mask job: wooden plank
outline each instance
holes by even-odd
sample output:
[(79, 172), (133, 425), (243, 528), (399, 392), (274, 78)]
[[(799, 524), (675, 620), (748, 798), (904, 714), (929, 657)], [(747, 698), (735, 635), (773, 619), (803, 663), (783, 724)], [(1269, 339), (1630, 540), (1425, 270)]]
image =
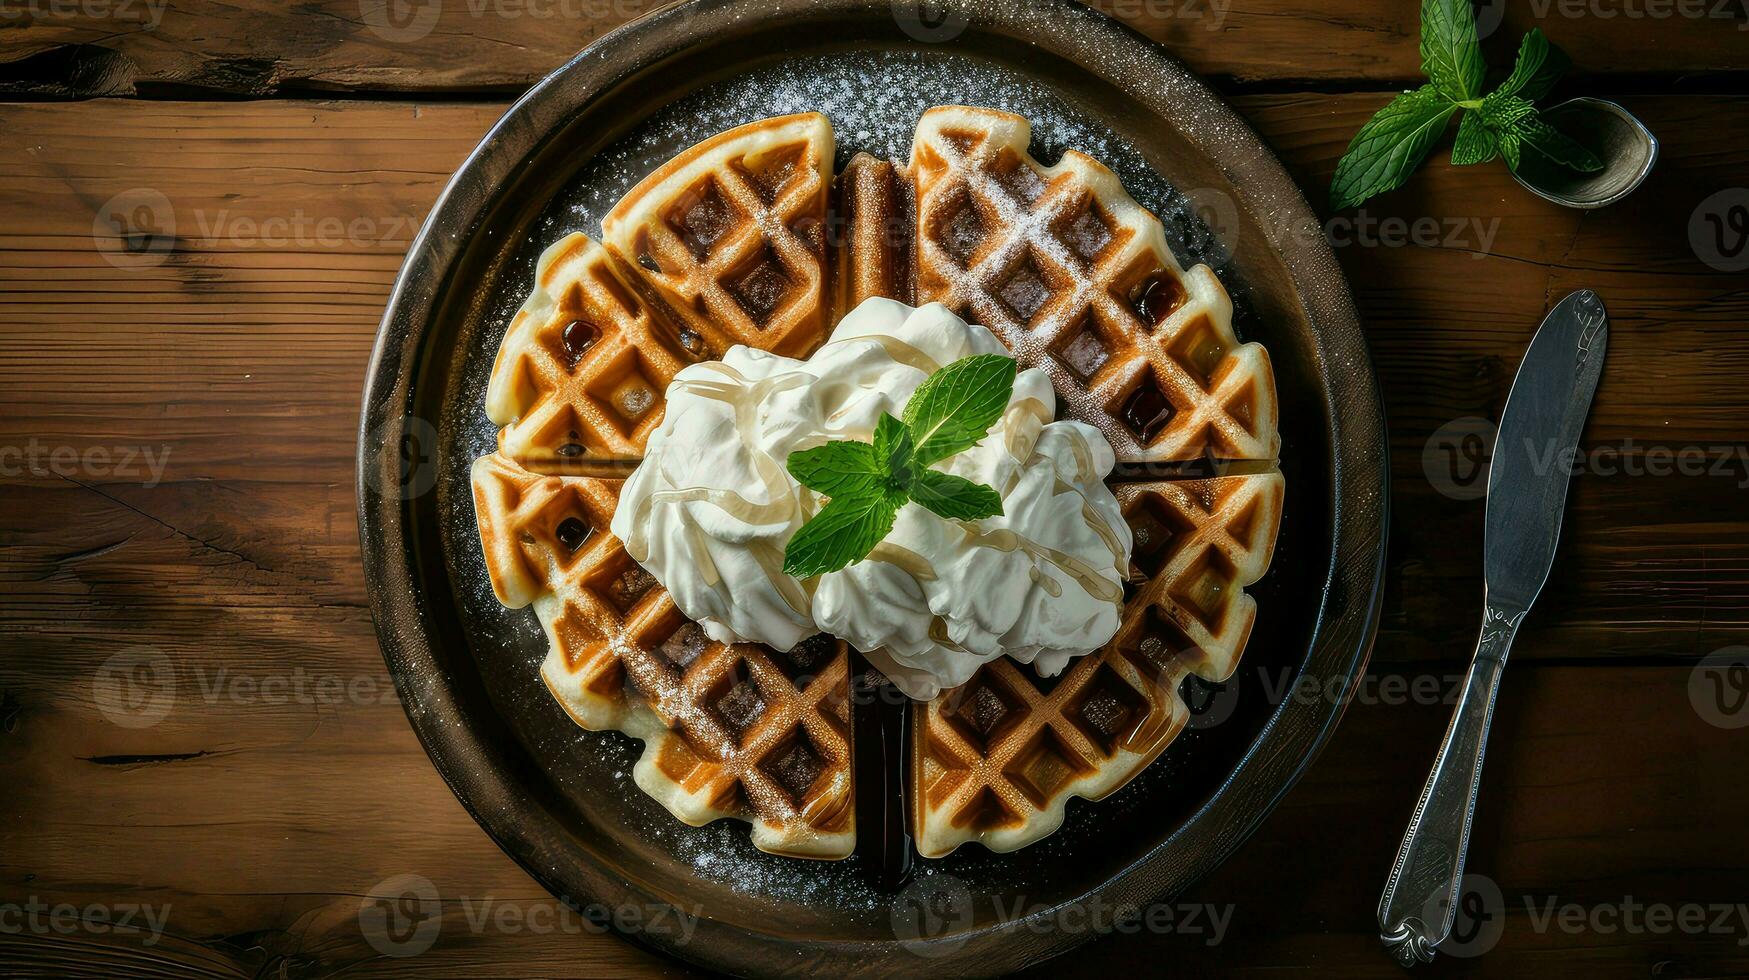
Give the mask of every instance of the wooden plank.
[[(161, 478), (186, 486), (315, 486), (295, 507), (321, 509), (321, 521), (347, 532), (358, 391), (376, 322), (410, 229), (500, 106), (348, 103), (147, 104), (101, 101), (74, 106), (5, 107), (0, 192), (0, 445), (113, 453), (107, 466), (73, 467), (81, 483), (134, 485), (129, 502), (148, 512), (191, 513), (180, 492), (140, 493), (151, 475), (147, 453), (170, 454)], [(1666, 156), (1650, 183), (1624, 205), (1590, 218), (1559, 211), (1521, 191), (1500, 167), (1452, 168), (1437, 160), (1408, 187), (1339, 220), (1434, 222), (1443, 230), (1431, 245), (1346, 244), (1338, 249), (1364, 315), (1391, 422), (1396, 512), (1382, 657), (1449, 658), (1465, 654), (1477, 612), (1481, 503), (1443, 495), (1425, 463), (1427, 444), (1453, 420), (1497, 415), (1522, 349), (1551, 298), (1584, 284), (1600, 289), (1616, 317), (1611, 352), (1585, 445), (1591, 453), (1623, 452), (1642, 465), (1655, 450), (1697, 449), (1726, 464), (1715, 476), (1580, 475), (1575, 481), (1561, 573), (1528, 625), (1520, 656), (1700, 657), (1734, 640), (1749, 614), (1749, 546), (1744, 543), (1742, 432), (1749, 345), (1737, 327), (1749, 313), (1741, 277), (1704, 266), (1687, 243), (1688, 217), (1704, 197), (1741, 179), (1749, 99), (1639, 99), (1635, 104), (1667, 139)], [(1322, 188), (1348, 135), (1382, 97), (1248, 97), (1240, 103), (1307, 188)], [(176, 220), (176, 250), (161, 264), (132, 267), (106, 224), (94, 241), (93, 222), (138, 187), (158, 189)], [(309, 561), (248, 517), (197, 526), (270, 569)], [(103, 548), (114, 537), (76, 525), (61, 552)], [(79, 596), (41, 599), (44, 623), (84, 611)], [(13, 477), (68, 496), (92, 493), (57, 476)], [(349, 559), (331, 553), (331, 577), (349, 579)], [(1445, 244), (1447, 218), (1464, 223), (1459, 241)], [(134, 138), (120, 143), (99, 134), (127, 129)], [(137, 454), (132, 473), (121, 472), (121, 455)], [(1331, 227), (1346, 242), (1358, 227)]]
[[(372, 949), (357, 924), (361, 901), (384, 879), (420, 873), (445, 896), (441, 939), (414, 963), (422, 974), (647, 976), (678, 969), (606, 936), (473, 930), (459, 896), (548, 900), (474, 825), (431, 768), (387, 689), (358, 574), (351, 470), (359, 381), (406, 232), (502, 105), (271, 102), (213, 105), (98, 101), (75, 106), (0, 106), (0, 447), (111, 451), (62, 475), (14, 473), (0, 481), (0, 740), (9, 819), (0, 823), (0, 900), (169, 904), (171, 933), (151, 948), (133, 936), (0, 933), (0, 961), (51, 974), (357, 975), (405, 967)], [(1687, 702), (1692, 661), (1740, 637), (1749, 607), (1741, 489), (1732, 477), (1585, 475), (1576, 478), (1560, 575), (1528, 624), (1504, 697), (1472, 866), (1495, 877), (1513, 910), (1489, 969), (1643, 975), (1674, 958), (1690, 973), (1746, 970), (1740, 936), (1576, 935), (1535, 928), (1521, 902), (1737, 902), (1745, 876), (1740, 737), (1705, 724)], [(1489, 243), (1340, 247), (1368, 327), (1392, 422), (1396, 520), (1381, 660), (1409, 678), (1447, 675), (1473, 639), (1481, 505), (1439, 492), (1421, 461), (1427, 440), (1451, 419), (1497, 413), (1520, 351), (1551, 297), (1584, 284), (1605, 294), (1618, 324), (1586, 447), (1732, 446), (1747, 404), (1744, 278), (1702, 265), (1687, 246), (1687, 221), (1702, 198), (1742, 180), (1749, 99), (1635, 99), (1667, 144), (1659, 174), (1628, 204), (1582, 220), (1541, 205), (1495, 168), (1430, 167), (1410, 188), (1367, 206), (1373, 218), (1501, 217)], [(1371, 904), (1446, 716), (1441, 706), (1373, 699), (1351, 711), (1327, 756), (1235, 860), (1190, 898), (1235, 906), (1230, 940), (1209, 950), (1182, 936), (1118, 937), (1095, 945), (1077, 969), (1105, 970), (1155, 951), (1194, 975), (1338, 964), (1358, 975), (1394, 973), (1373, 950)], [(1306, 187), (1321, 188), (1350, 133), (1383, 96), (1297, 96), (1238, 100)], [(157, 725), (114, 725), (97, 705), (100, 670), (119, 650), (160, 650), (178, 671), (178, 698)], [(161, 264), (131, 265), (100, 225), (111, 200), (135, 188), (156, 188), (177, 218), (176, 250)], [(121, 473), (121, 450), (170, 450), (156, 481), (143, 455)], [(361, 219), (361, 233), (326, 237), (321, 222)], [(301, 682), (310, 698), (274, 696)]]
[[(1715, 828), (1749, 809), (1749, 789), (1725, 772), (1742, 758), (1741, 733), (1713, 727), (1689, 708), (1689, 671), (1680, 668), (1525, 665), (1508, 670), (1500, 699), (1467, 867), (1499, 888), (1499, 904), (1485, 906), (1500, 931), (1484, 959), (1441, 956), (1434, 969), (1449, 975), (1631, 978), (1663, 975), (1726, 976), (1749, 971), (1749, 912), (1740, 905), (1749, 870), (1749, 843), (1722, 839)], [(1097, 942), (1073, 961), (1076, 976), (1110, 976), (1132, 963), (1171, 960), (1175, 975), (1266, 977), (1294, 971), (1386, 980), (1403, 975), (1377, 941), (1376, 904), (1418, 791), (1449, 716), (1445, 708), (1378, 697), (1350, 708), (1330, 747), (1254, 838), (1220, 869), (1180, 900), (1230, 910), (1230, 924), (1222, 942), (1211, 946), (1206, 935), (1128, 935)], [(1715, 907), (1700, 933), (1631, 929), (1616, 913), (1632, 905), (1736, 907), (1719, 923)], [(1410, 688), (1429, 678), (1445, 689), (1447, 674), (1387, 671)]]
[[(318, 91), (513, 92), (528, 86), (611, 29), (659, 5), (655, 0), (326, 0), (290, 6), (265, 0), (194, 0), (169, 6), (166, 0), (37, 0), (0, 8), (9, 39), (0, 57), (12, 67), (0, 75), (0, 92), (63, 96), (199, 93), (261, 95)], [(1406, 84), (1419, 78), (1418, 5), (1397, 0), (1363, 0), (1337, 6), (1312, 0), (1098, 0), (1094, 5), (1165, 45), (1197, 71), (1224, 83)], [(1479, 24), (1494, 64), (1509, 65), (1521, 34), (1535, 25), (1576, 56), (1578, 78), (1624, 73), (1680, 75), (1743, 72), (1744, 5), (1735, 0), (1533, 0), (1525, 4), (1483, 3)]]
[[(361, 904), (401, 874), (427, 878), (444, 901), (436, 944), (412, 963), (433, 976), (654, 976), (666, 964), (581, 928), (541, 933), (522, 916), (552, 904), (474, 826), (427, 763), (396, 706), (355, 699), (306, 705), (204, 699), (188, 674), (226, 662), (239, 673), (262, 678), (299, 662), (269, 645), (252, 664), (238, 646), (181, 653), (179, 698), (161, 723), (137, 730), (109, 723), (88, 684), (114, 645), (62, 643), (0, 665), (0, 689), (20, 705), (0, 767), (17, 813), (61, 815), (8, 826), (0, 866), (9, 894), (50, 905), (128, 902), (150, 906), (169, 923), (165, 938), (147, 947), (141, 935), (0, 934), (0, 961), (16, 964), (136, 964), (164, 970), (196, 964), (214, 975), (249, 975), (280, 962), (302, 975), (389, 971), (358, 918)], [(1526, 970), (1576, 955), (1606, 976), (1624, 976), (1679, 949), (1693, 969), (1725, 972), (1749, 965), (1738, 934), (1604, 935), (1539, 926), (1528, 910), (1570, 905), (1737, 903), (1749, 868), (1749, 847), (1736, 830), (1749, 815), (1749, 789), (1737, 778), (1741, 739), (1690, 710), (1688, 668), (1524, 665), (1507, 678), (1473, 846), (1472, 867), (1501, 888), (1504, 928), (1488, 967)], [(1172, 958), (1190, 975), (1254, 974), (1322, 962), (1350, 963), (1360, 976), (1388, 976), (1389, 965), (1375, 949), (1371, 905), (1445, 720), (1443, 705), (1374, 685), (1352, 709), (1326, 755), (1233, 862), (1179, 901), (1222, 908), (1229, 930), (1217, 946), (1208, 934), (1131, 934), (1098, 942), (1076, 966), (1089, 971), (1153, 951)], [(348, 652), (312, 658), (307, 670), (373, 678), (382, 668), (366, 635)], [(1408, 691), (1450, 687), (1451, 671), (1386, 672)], [(507, 926), (481, 916), (500, 905), (517, 909)], [(295, 632), (303, 616), (287, 616), (282, 631)]]

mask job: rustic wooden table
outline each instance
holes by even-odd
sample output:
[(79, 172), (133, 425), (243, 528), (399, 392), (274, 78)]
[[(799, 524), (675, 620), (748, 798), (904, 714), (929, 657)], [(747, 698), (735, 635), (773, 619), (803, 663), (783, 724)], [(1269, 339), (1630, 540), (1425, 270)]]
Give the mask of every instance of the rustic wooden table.
[[(384, 299), (408, 241), (452, 170), (517, 92), (640, 7), (641, 0), (319, 0), (289, 6), (258, 0), (4, 0), (0, 14), (0, 625), (0, 974), (361, 977), (411, 968), (423, 976), (645, 976), (686, 970), (608, 935), (561, 926), (546, 895), (489, 841), (444, 786), (409, 729), (376, 649), (357, 553), (352, 465), (360, 384)], [(1650, 181), (1625, 203), (1590, 215), (1557, 209), (1520, 190), (1500, 164), (1451, 169), (1442, 150), (1410, 186), (1330, 225), (1366, 325), (1393, 432), (1394, 519), (1384, 619), (1371, 674), (1328, 749), (1248, 845), (1186, 898), (1231, 915), (1224, 933), (1111, 935), (1045, 968), (1089, 975), (1162, 962), (1186, 974), (1396, 976), (1377, 944), (1373, 910), (1398, 838), (1448, 715), (1440, 703), (1470, 650), (1478, 617), (1482, 504), (1472, 491), (1471, 425), (1496, 416), (1533, 327), (1555, 298), (1584, 285), (1604, 295), (1615, 324), (1554, 580), (1525, 626), (1507, 676), (1471, 849), (1471, 868), (1484, 876), (1479, 959), (1443, 956), (1430, 975), (1716, 976), (1749, 974), (1749, 729), (1744, 630), (1749, 621), (1749, 384), (1749, 96), (1749, 25), (1741, 2), (1495, 1), (1482, 8), (1495, 64), (1538, 25), (1578, 63), (1562, 91), (1620, 98), (1662, 138), (1664, 155)], [(1260, 131), (1319, 206), (1336, 160), (1360, 122), (1417, 75), (1417, 11), (1410, 0), (1136, 0), (1113, 9), (1201, 71)], [(365, 896), (400, 875), (424, 876), (447, 900), (436, 945), (413, 961), (382, 957), (360, 929)], [(173, 235), (168, 252), (135, 250), (153, 235)]]

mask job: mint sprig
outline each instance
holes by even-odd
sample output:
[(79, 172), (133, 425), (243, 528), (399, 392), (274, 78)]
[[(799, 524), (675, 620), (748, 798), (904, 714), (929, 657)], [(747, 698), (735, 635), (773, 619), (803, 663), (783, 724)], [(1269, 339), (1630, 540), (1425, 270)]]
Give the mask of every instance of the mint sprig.
[(944, 518), (970, 521), (1003, 514), (1002, 500), (993, 488), (928, 467), (977, 444), (1001, 416), (1011, 396), (1017, 368), (1012, 358), (992, 353), (963, 358), (935, 372), (914, 391), (903, 411), (903, 420), (884, 413), (877, 423), (871, 444), (845, 439), (790, 454), (787, 470), (799, 483), (830, 498), (827, 504), (792, 536), (786, 547), (783, 571), (800, 579), (835, 571), (862, 559), (892, 531), (900, 507), (913, 501)]
[(1420, 52), (1428, 84), (1395, 97), (1357, 132), (1335, 170), (1330, 191), (1332, 209), (1347, 208), (1402, 185), (1422, 162), (1456, 113), (1463, 113), (1450, 161), (1457, 166), (1486, 162), (1502, 156), (1516, 173), (1526, 151), (1580, 172), (1593, 172), (1604, 166), (1593, 153), (1547, 124), (1533, 103), (1545, 95), (1569, 64), (1564, 54), (1534, 28), (1522, 39), (1513, 72), (1490, 94), (1482, 95), (1486, 65), (1482, 58), (1470, 0), (1422, 0)]

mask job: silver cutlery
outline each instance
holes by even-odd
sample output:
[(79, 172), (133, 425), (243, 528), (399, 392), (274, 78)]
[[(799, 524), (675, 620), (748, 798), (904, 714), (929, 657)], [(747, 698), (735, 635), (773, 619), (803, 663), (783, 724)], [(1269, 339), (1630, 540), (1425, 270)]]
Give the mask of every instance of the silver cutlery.
[(1463, 870), (1489, 727), (1504, 666), (1518, 626), (1542, 589), (1553, 565), (1573, 458), (1601, 372), (1608, 336), (1607, 314), (1599, 297), (1588, 289), (1567, 295), (1546, 317), (1527, 350), (1510, 391), (1496, 437), (1488, 475), (1484, 549), (1485, 602), (1480, 637), (1455, 711), (1394, 863), (1378, 911), (1382, 940), (1401, 965), (1432, 961), (1436, 947), (1450, 935), (1463, 880)]

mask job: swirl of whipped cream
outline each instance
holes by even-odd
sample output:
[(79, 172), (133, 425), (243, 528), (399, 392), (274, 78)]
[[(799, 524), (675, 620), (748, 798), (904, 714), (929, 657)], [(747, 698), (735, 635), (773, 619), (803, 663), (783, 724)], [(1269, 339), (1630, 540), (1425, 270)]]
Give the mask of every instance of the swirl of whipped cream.
[(975, 522), (946, 520), (911, 502), (900, 509), (892, 532), (860, 563), (803, 582), (782, 572), (784, 548), (793, 534), (823, 506), (826, 498), (798, 484), (784, 468), (789, 454), (839, 438), (869, 441), (882, 412), (899, 416), (912, 391), (935, 370), (965, 356), (1007, 351), (987, 329), (969, 325), (936, 303), (915, 310), (893, 300), (869, 299), (842, 320), (829, 341), (805, 362), (737, 345), (720, 361), (689, 365), (669, 385), (665, 418), (650, 440), (645, 460), (624, 485), (611, 530), (646, 569), (670, 591), (680, 611), (721, 642), (757, 641), (783, 651), (822, 630), (846, 639), (912, 698), (925, 699), (966, 682), (981, 664), (1006, 654), (1048, 676), (1107, 642), (1117, 630), (1132, 543), (1130, 530), (1104, 480), (1115, 461), (1105, 437), (1079, 421), (1054, 421), (1055, 397), (1045, 373), (1036, 369), (1019, 372), (1005, 413), (978, 445), (937, 464), (936, 468), (997, 489), (1005, 514)]

